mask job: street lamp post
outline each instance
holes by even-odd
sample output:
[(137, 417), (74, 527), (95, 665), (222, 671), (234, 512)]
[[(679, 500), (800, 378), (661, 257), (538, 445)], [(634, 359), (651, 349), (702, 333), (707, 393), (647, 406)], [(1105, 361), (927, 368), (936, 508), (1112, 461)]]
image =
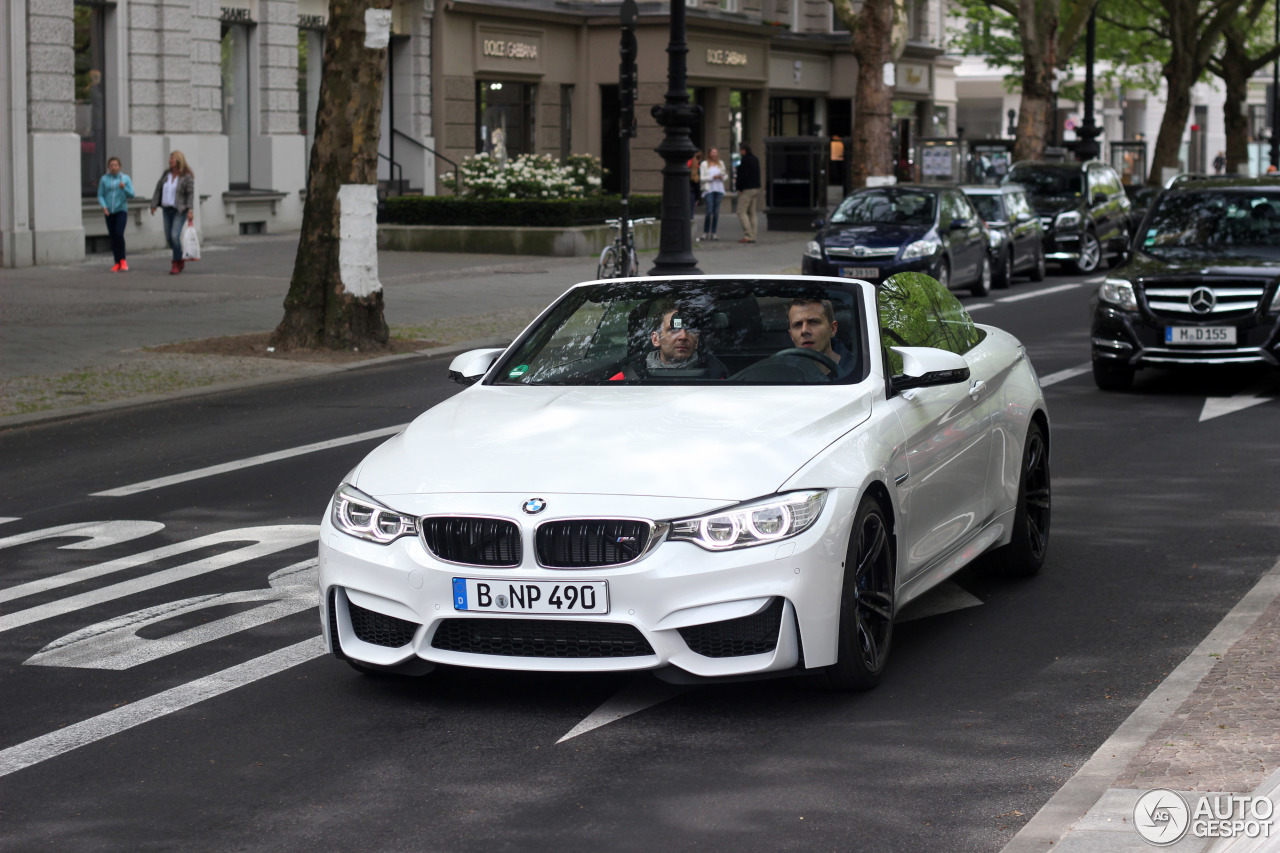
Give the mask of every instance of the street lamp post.
[(1076, 148), (1077, 158), (1081, 161), (1096, 159), (1101, 151), (1097, 139), (1102, 130), (1096, 125), (1094, 108), (1095, 94), (1094, 72), (1096, 39), (1096, 4), (1087, 22), (1086, 41), (1086, 58), (1084, 98), (1084, 118), (1082, 126), (1076, 131), (1080, 141)]
[(668, 48), (668, 87), (664, 103), (653, 107), (651, 113), (664, 130), (664, 138), (656, 150), (664, 160), (662, 211), (659, 252), (649, 275), (701, 275), (692, 251), (690, 173), (688, 162), (697, 150), (690, 137), (702, 114), (701, 106), (690, 103), (686, 81), (686, 59), (687, 53), (685, 0), (670, 0), (670, 32)]
[[(1270, 155), (1271, 165), (1280, 170), (1280, 58), (1273, 63), (1272, 103), (1272, 121)], [(1280, 43), (1280, 2), (1275, 2), (1274, 39), (1276, 43)]]

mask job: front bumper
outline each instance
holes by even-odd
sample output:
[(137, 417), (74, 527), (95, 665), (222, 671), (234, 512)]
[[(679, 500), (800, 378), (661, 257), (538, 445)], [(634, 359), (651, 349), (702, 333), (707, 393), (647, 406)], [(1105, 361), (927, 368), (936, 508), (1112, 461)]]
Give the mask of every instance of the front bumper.
[(1046, 230), (1043, 237), (1044, 252), (1046, 260), (1075, 262), (1080, 258), (1080, 248), (1083, 231), (1050, 231)]
[[(803, 256), (801, 270), (803, 275), (862, 278), (875, 282), (881, 282), (893, 275), (904, 272), (923, 272), (936, 278), (941, 255), (933, 255), (904, 261), (893, 258), (876, 258), (860, 259), (854, 258), (820, 259)], [(875, 270), (875, 276), (867, 275), (852, 275), (853, 270)]]
[[(419, 538), (405, 537), (387, 546), (364, 542), (337, 531), (327, 518), (321, 527), (319, 581), (322, 625), (330, 652), (360, 663), (386, 668), (428, 663), (506, 670), (592, 672), (673, 668), (696, 677), (719, 677), (769, 673), (830, 664), (835, 660), (843, 561), (856, 494), (833, 488), (819, 521), (802, 535), (777, 543), (725, 552), (709, 552), (689, 542), (663, 542), (634, 564), (590, 569), (548, 569), (537, 565), (533, 553), (533, 522), (518, 518), (526, 544), (524, 562), (517, 568), (472, 567), (446, 563), (433, 556)], [(603, 580), (608, 582), (609, 613), (602, 615), (528, 615), (454, 610), (453, 578), (541, 581)], [(547, 500), (571, 517), (583, 517), (573, 511), (574, 496), (548, 495)], [(482, 502), (458, 508), (458, 514), (477, 513)]]
[[(1131, 312), (1097, 301), (1095, 305), (1091, 327), (1092, 360), (1097, 363), (1138, 368), (1146, 366), (1213, 365), (1237, 365), (1260, 364), (1280, 366), (1280, 323), (1275, 315), (1264, 315), (1228, 321), (1207, 321), (1200, 323), (1179, 323), (1154, 317), (1143, 312)], [(1165, 343), (1165, 329), (1172, 325), (1235, 326), (1238, 341), (1233, 345), (1171, 346)]]

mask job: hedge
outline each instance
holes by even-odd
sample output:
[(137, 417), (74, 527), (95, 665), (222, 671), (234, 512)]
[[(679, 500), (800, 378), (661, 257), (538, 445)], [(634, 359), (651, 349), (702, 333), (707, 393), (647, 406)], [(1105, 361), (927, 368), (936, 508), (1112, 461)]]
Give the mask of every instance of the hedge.
[[(621, 210), (620, 196), (607, 196), (599, 198), (546, 201), (524, 200), (482, 200), (462, 199), (450, 196), (401, 196), (387, 199), (385, 212), (378, 219), (383, 223), (405, 225), (525, 226), (562, 227), (599, 224), (608, 218), (618, 218)], [(630, 211), (633, 218), (660, 216), (661, 196), (634, 196), (630, 196)]]

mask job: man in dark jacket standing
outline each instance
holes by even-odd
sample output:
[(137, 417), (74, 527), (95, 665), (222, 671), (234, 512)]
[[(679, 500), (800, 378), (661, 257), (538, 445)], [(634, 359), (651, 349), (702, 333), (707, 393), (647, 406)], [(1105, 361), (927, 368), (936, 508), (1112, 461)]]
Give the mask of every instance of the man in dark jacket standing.
[(738, 242), (749, 243), (756, 242), (758, 217), (761, 201), (761, 178), (759, 161), (747, 143), (741, 143), (740, 148), (741, 157), (737, 168), (735, 185), (738, 193), (737, 202), (737, 214), (743, 227), (744, 235)]

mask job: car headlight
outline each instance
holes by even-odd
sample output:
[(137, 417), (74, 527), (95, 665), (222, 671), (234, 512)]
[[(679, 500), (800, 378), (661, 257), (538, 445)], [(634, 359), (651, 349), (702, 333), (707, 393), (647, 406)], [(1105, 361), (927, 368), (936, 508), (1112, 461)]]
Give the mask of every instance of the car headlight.
[(1005, 240), (1005, 233), (994, 228), (989, 230), (989, 244), (992, 249), (999, 249), (1003, 244)]
[(1076, 211), (1065, 211), (1057, 216), (1054, 222), (1054, 229), (1076, 229), (1082, 224), (1082, 216)]
[(1099, 290), (1099, 298), (1103, 301), (1129, 311), (1136, 311), (1138, 307), (1135, 292), (1131, 283), (1127, 280), (1115, 278), (1107, 278)]
[(904, 250), (902, 254), (902, 259), (907, 260), (915, 258), (931, 256), (941, 249), (941, 241), (931, 238), (926, 238), (911, 243)]
[(692, 542), (707, 550), (717, 551), (749, 547), (778, 541), (796, 536), (810, 528), (822, 512), (827, 492), (820, 490), (792, 492), (704, 516), (672, 521), (668, 540)]
[(804, 256), (810, 258), (821, 260), (823, 256), (820, 244), (816, 241), (809, 241), (806, 245), (804, 251)]
[(381, 544), (387, 544), (403, 536), (417, 534), (417, 520), (413, 517), (392, 510), (347, 483), (343, 483), (336, 491), (332, 504), (331, 520), (335, 527), (347, 534), (364, 540)]

